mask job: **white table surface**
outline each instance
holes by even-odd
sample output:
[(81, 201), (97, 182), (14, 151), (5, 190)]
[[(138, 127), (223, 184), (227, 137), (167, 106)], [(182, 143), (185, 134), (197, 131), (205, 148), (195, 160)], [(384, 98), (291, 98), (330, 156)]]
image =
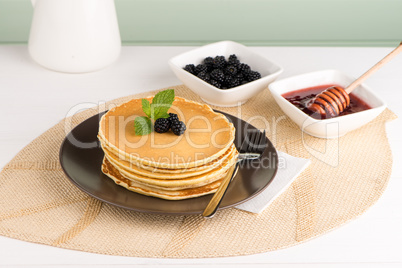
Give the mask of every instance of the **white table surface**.
[[(160, 259), (108, 256), (63, 249), (21, 241), (0, 236), (0, 267), (108, 267), (114, 265), (118, 267), (128, 267), (134, 265), (146, 267), (198, 267), (202, 266), (217, 267), (261, 267), (267, 264), (280, 267), (296, 266), (301, 267), (402, 267), (402, 137), (402, 126), (399, 119), (388, 124), (388, 131), (394, 157), (392, 176), (385, 192), (378, 202), (359, 218), (325, 235), (291, 248), (255, 255), (235, 257), (204, 259)], [(101, 102), (128, 95), (181, 84), (169, 68), (167, 61), (172, 57), (192, 47), (123, 47), (121, 56), (117, 62), (101, 71), (85, 74), (67, 74), (50, 71), (39, 66), (30, 59), (26, 46), (14, 46), (0, 46), (0, 169), (10, 161), (17, 152), (42, 133), (63, 119), (72, 108), (94, 106)], [(252, 49), (284, 67), (284, 71), (279, 79), (307, 72), (325, 69), (338, 69), (353, 76), (358, 77), (389, 52), (393, 48), (331, 48), (309, 47), (252, 47)], [(367, 80), (366, 84), (375, 90), (387, 103), (390, 109), (402, 118), (402, 55), (400, 55)]]

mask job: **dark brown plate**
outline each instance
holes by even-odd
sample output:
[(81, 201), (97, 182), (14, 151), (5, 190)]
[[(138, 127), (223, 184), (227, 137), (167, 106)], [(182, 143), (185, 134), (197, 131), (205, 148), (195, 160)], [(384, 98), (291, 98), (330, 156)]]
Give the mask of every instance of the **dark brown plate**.
[[(208, 203), (212, 195), (208, 195), (191, 199), (175, 201), (171, 201), (143, 195), (132, 192), (123, 187), (116, 184), (109, 178), (101, 172), (101, 166), (104, 154), (99, 145), (97, 137), (100, 117), (104, 114), (101, 113), (86, 120), (73, 129), (67, 136), (61, 146), (60, 153), (60, 162), (63, 169), (69, 179), (80, 189), (93, 197), (109, 204), (128, 209), (142, 212), (164, 214), (198, 214), (202, 212)], [(277, 171), (278, 163), (278, 158), (276, 150), (270, 141), (266, 139), (266, 147), (262, 159), (250, 161), (241, 166), (236, 176), (230, 186), (221, 204), (220, 209), (232, 207), (244, 202), (255, 196), (267, 187), (273, 179)], [(257, 129), (243, 120), (228, 114), (222, 112), (234, 125), (236, 129), (235, 145), (239, 148), (245, 134), (250, 131), (256, 131)]]

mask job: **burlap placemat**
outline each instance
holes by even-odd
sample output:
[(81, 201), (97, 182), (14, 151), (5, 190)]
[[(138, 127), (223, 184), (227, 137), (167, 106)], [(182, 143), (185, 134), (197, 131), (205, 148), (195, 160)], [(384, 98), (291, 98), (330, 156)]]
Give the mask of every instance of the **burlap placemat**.
[[(58, 247), (105, 254), (144, 257), (191, 258), (244, 255), (270, 251), (294, 245), (323, 234), (357, 217), (375, 203), (384, 191), (391, 173), (392, 157), (385, 130), (385, 123), (397, 117), (388, 109), (369, 124), (338, 139), (330, 140), (319, 139), (303, 134), (299, 129), (280, 109), (266, 90), (242, 106), (234, 108), (217, 108), (249, 121), (258, 128), (265, 128), (268, 136), (277, 149), (297, 157), (311, 158), (313, 164), (282, 194), (262, 213), (257, 215), (233, 208), (221, 211), (212, 219), (204, 219), (198, 215), (176, 216), (157, 215), (135, 212), (108, 205), (90, 197), (79, 190), (65, 177), (58, 160), (59, 148), (65, 136), (65, 129), (70, 123), (74, 126), (112, 104), (118, 104), (135, 97), (144, 97), (154, 93), (147, 93), (126, 97), (109, 102), (106, 106), (87, 110), (64, 120), (44, 133), (21, 151), (0, 173), (0, 235)], [(184, 86), (175, 86), (176, 95), (201, 102), (201, 99)]]

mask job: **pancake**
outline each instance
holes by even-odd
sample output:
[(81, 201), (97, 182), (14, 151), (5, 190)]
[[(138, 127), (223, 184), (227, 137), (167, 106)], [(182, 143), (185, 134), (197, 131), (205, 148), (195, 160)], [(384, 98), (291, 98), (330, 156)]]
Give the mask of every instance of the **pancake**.
[[(231, 152), (235, 151), (238, 152), (233, 144), (229, 147), (229, 149), (217, 158), (212, 160), (213, 161), (208, 162), (203, 165), (188, 167), (187, 168), (188, 164), (184, 164), (181, 168), (175, 168), (177, 169), (150, 166), (143, 163), (128, 158), (124, 155), (119, 154), (116, 150), (114, 150), (107, 145), (101, 141), (101, 148), (108, 156), (112, 156), (115, 160), (121, 162), (120, 164), (125, 166), (129, 168), (138, 169), (148, 171), (153, 173), (157, 173), (172, 174), (174, 177), (174, 174), (189, 172), (200, 172), (198, 173), (206, 172), (211, 169), (212, 169), (222, 161), (229, 158)], [(137, 172), (134, 169), (133, 172)]]
[[(134, 99), (119, 106), (113, 108), (101, 117), (98, 137), (103, 146), (108, 148), (114, 155), (122, 156), (129, 162), (152, 167), (170, 169), (177, 169), (197, 167), (204, 165), (224, 155), (233, 143), (235, 130), (233, 125), (224, 115), (215, 112), (207, 105), (202, 104), (184, 99), (176, 96), (173, 104), (169, 111), (178, 114), (180, 120), (186, 124), (187, 130), (183, 135), (177, 136), (170, 132), (161, 134), (154, 132), (144, 136), (139, 136), (135, 135), (134, 120), (137, 116), (145, 116), (142, 108), (141, 99)], [(153, 97), (145, 98), (151, 102)]]
[(176, 190), (181, 189), (185, 189), (205, 185), (219, 179), (230, 167), (234, 162), (233, 160), (225, 163), (221, 166), (209, 172), (199, 175), (192, 176), (184, 178), (176, 179), (160, 179), (152, 178), (132, 173), (120, 168), (109, 160), (106, 156), (105, 158), (106, 162), (114, 167), (123, 177), (127, 179), (135, 182), (139, 182), (153, 187), (164, 189)]
[[(183, 135), (177, 136), (170, 131), (162, 134), (154, 132), (143, 136), (135, 135), (134, 119), (140, 116), (144, 116), (141, 99), (135, 99), (114, 108), (103, 115), (100, 121), (98, 136), (102, 149), (105, 154), (102, 166), (102, 171), (117, 184), (137, 193), (170, 200), (179, 200), (201, 196), (215, 192), (231, 166), (237, 158), (238, 153), (233, 143), (235, 131), (234, 127), (223, 114), (214, 112), (209, 106), (184, 99), (176, 96), (173, 103), (168, 112), (176, 113), (186, 125), (187, 129)], [(147, 97), (148, 102), (152, 102), (153, 97)]]
[(229, 162), (237, 156), (237, 151), (234, 145), (232, 145), (227, 152), (215, 160), (210, 162), (205, 165), (186, 169), (175, 169), (177, 170), (155, 168), (143, 165), (137, 165), (129, 162), (125, 160), (120, 159), (114, 154), (110, 152), (107, 148), (103, 148), (105, 155), (109, 162), (114, 165), (117, 169), (132, 173), (134, 175), (144, 176), (146, 177), (160, 179), (170, 180), (182, 178), (186, 178), (203, 174), (210, 172), (213, 170), (223, 166)]
[(145, 195), (156, 197), (169, 200), (179, 200), (197, 197), (208, 194), (214, 193), (221, 183), (221, 179), (200, 187), (193, 188), (181, 190), (172, 190), (172, 191), (153, 188), (154, 187), (149, 187), (136, 183), (125, 178), (120, 174), (118, 170), (111, 165), (104, 159), (102, 166), (102, 172), (113, 180), (115, 181), (115, 183), (126, 188), (131, 191)]

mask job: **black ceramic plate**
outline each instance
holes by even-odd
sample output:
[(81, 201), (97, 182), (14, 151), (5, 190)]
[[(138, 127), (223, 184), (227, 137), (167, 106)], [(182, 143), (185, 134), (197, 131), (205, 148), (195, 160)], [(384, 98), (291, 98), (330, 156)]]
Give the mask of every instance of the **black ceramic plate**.
[[(90, 118), (80, 124), (69, 133), (61, 146), (60, 153), (60, 159), (61, 165), (68, 178), (80, 189), (90, 195), (104, 202), (123, 208), (142, 212), (164, 214), (197, 214), (202, 212), (208, 203), (212, 195), (208, 195), (191, 199), (175, 201), (171, 201), (143, 195), (132, 192), (123, 187), (116, 184), (109, 178), (101, 172), (101, 166), (104, 155), (97, 138), (100, 117), (104, 114), (102, 113)], [(274, 147), (270, 141), (266, 139), (266, 146), (263, 156), (263, 160), (254, 160), (241, 166), (236, 176), (230, 186), (221, 204), (220, 209), (231, 207), (235, 206), (250, 199), (259, 193), (268, 186), (273, 179), (277, 171), (278, 161), (277, 153)], [(244, 121), (231, 115), (222, 112), (234, 125), (236, 130), (235, 145), (239, 148), (246, 132), (256, 131), (256, 128)]]

